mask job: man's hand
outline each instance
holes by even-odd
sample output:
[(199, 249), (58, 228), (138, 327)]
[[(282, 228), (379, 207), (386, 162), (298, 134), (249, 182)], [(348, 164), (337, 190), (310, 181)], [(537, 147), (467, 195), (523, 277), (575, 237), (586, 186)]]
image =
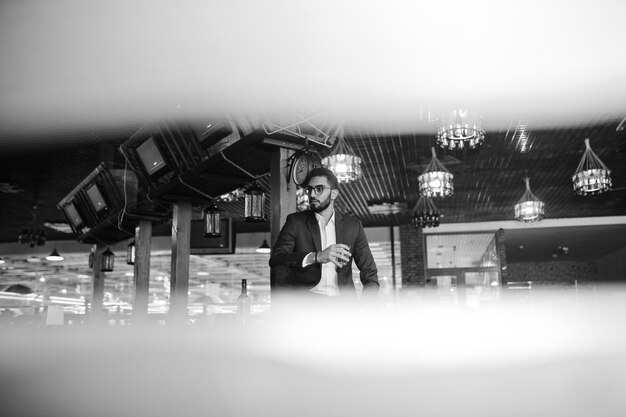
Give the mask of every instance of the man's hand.
[(338, 243), (329, 246), (321, 252), (318, 252), (317, 259), (318, 263), (326, 263), (331, 262), (340, 268), (347, 264), (351, 258), (350, 247), (344, 244)]

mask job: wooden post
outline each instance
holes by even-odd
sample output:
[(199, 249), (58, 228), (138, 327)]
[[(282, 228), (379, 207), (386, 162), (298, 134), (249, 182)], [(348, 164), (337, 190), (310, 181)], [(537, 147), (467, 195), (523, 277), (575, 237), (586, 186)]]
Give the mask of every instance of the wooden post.
[(103, 320), (103, 311), (104, 285), (106, 276), (105, 272), (101, 271), (102, 261), (102, 253), (107, 247), (102, 243), (98, 243), (95, 247), (92, 272), (93, 274), (93, 283), (92, 294), (91, 309), (89, 315), (89, 322), (93, 324), (101, 324)]
[(148, 312), (149, 294), (150, 262), (151, 247), (152, 227), (152, 222), (149, 220), (140, 220), (139, 226), (135, 228), (135, 250), (134, 279), (135, 293), (133, 311), (134, 321), (137, 322), (145, 321)]
[(288, 177), (289, 170), (288, 159), (295, 152), (292, 150), (279, 148), (273, 152), (271, 162), (271, 216), (270, 220), (271, 234), (271, 247), (275, 243), (281, 228), (285, 223), (287, 215), (296, 212), (296, 186), (292, 183)]
[[(291, 181), (288, 175), (289, 171), (288, 160), (294, 151), (281, 148), (279, 148), (273, 152), (271, 159), (271, 167), (270, 171), (271, 177), (271, 215), (270, 219), (271, 237), (271, 241), (270, 246), (274, 246), (281, 228), (284, 224), (288, 215), (296, 211), (296, 186)], [(273, 292), (275, 289), (274, 275), (275, 270), (270, 270), (270, 287)]]
[(186, 323), (188, 298), (189, 276), (190, 237), (191, 231), (191, 217), (192, 207), (190, 201), (179, 201), (173, 205), (172, 239), (171, 275), (170, 298), (170, 316), (176, 321), (180, 323)]

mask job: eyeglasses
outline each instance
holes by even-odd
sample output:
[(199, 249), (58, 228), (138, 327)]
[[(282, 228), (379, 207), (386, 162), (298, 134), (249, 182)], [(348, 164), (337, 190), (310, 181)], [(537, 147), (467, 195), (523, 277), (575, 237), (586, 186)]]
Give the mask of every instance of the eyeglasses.
[(312, 194), (313, 192), (314, 191), (316, 195), (319, 195), (323, 193), (325, 189), (330, 189), (331, 187), (326, 186), (322, 185), (318, 185), (316, 186), (308, 186), (304, 189), (307, 194)]

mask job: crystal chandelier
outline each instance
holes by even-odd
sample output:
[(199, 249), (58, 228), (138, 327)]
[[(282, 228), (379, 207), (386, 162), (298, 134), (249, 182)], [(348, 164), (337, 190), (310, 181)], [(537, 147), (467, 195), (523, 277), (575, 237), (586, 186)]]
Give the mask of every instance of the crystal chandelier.
[(525, 177), (526, 190), (522, 197), (515, 206), (515, 218), (517, 221), (524, 222), (538, 221), (542, 219), (544, 215), (544, 203), (535, 196), (530, 189), (529, 178)]
[(360, 157), (356, 156), (351, 148), (346, 142), (342, 134), (341, 133), (337, 140), (338, 145), (335, 149), (335, 153), (322, 159), (322, 165), (326, 168), (330, 169), (336, 176), (339, 183), (347, 183), (355, 181), (361, 177), (362, 173), (361, 167), (360, 165), (362, 161)]
[(479, 119), (466, 110), (455, 110), (449, 113), (448, 119), (444, 119), (437, 133), (437, 144), (443, 148), (447, 148), (451, 150), (468, 148), (473, 149), (482, 144), (484, 140), (485, 133), (481, 126)]
[(421, 196), (413, 210), (411, 221), (413, 225), (420, 228), (429, 227), (438, 227), (440, 215), (438, 210), (433, 201), (428, 197)]
[(420, 195), (426, 197), (443, 197), (452, 195), (454, 189), (453, 184), (453, 174), (450, 173), (437, 158), (434, 147), (432, 147), (432, 160), (423, 172), (418, 178)]
[(296, 191), (296, 211), (301, 212), (299, 211), (304, 211), (309, 210), (310, 206), (309, 199), (308, 195), (303, 188), (298, 187)]
[(581, 160), (575, 173), (572, 177), (574, 191), (580, 195), (590, 195), (599, 194), (611, 189), (612, 183), (610, 175), (611, 171), (606, 166), (593, 151), (590, 146), (588, 137), (584, 142), (586, 147), (585, 152)]
[(37, 220), (37, 215), (38, 205), (33, 205), (31, 213), (32, 219), (30, 227), (28, 228), (21, 229), (18, 238), (18, 243), (22, 244), (27, 245), (32, 248), (36, 246), (43, 246), (46, 242), (46, 236), (44, 230), (40, 228)]

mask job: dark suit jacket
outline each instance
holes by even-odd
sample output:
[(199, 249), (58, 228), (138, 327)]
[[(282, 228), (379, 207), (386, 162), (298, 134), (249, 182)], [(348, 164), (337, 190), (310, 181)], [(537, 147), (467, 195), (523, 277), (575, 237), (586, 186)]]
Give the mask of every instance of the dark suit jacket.
[[(269, 264), (271, 268), (271, 282), (273, 290), (290, 289), (306, 291), (316, 286), (321, 278), (321, 263), (316, 263), (303, 268), (303, 260), (308, 253), (322, 251), (320, 231), (315, 215), (311, 210), (290, 214), (287, 218), (272, 249)], [(353, 259), (360, 271), (360, 279), (363, 285), (364, 293), (378, 291), (379, 286), (376, 266), (360, 221), (354, 218), (335, 211), (336, 242), (346, 244), (350, 246)], [(337, 268), (338, 284), (341, 295), (356, 294), (352, 277), (351, 262), (341, 268)]]

